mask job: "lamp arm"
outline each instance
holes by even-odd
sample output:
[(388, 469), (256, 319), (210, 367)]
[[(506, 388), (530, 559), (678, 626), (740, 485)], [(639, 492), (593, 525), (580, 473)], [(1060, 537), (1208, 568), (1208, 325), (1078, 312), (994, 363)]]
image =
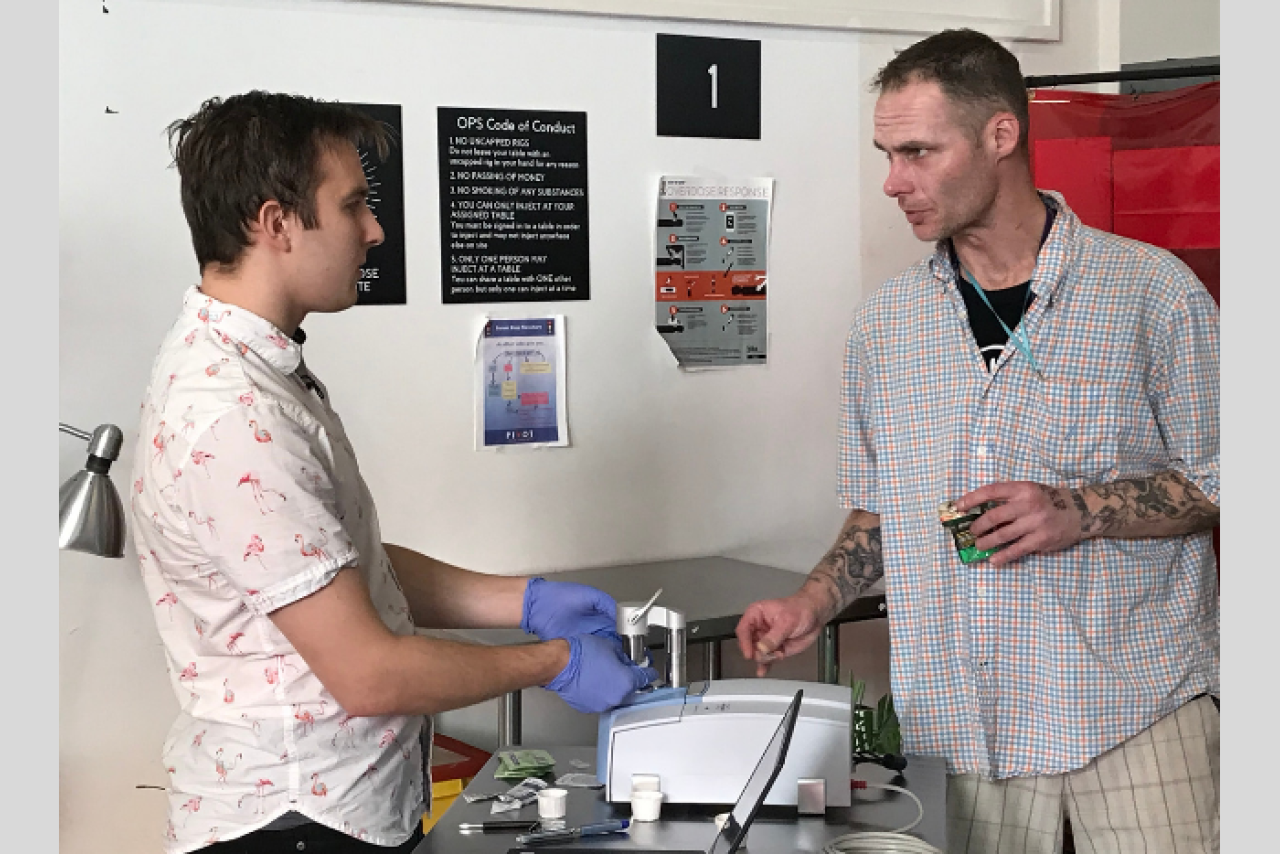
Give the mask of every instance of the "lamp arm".
[(59, 430), (82, 440), (88, 441), (92, 438), (91, 434), (61, 422), (59, 424)]

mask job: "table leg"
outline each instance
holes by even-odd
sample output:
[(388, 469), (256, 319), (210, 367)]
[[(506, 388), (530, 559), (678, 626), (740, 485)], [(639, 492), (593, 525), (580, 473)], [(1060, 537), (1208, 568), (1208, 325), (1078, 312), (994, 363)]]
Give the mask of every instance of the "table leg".
[(498, 715), (499, 746), (504, 748), (519, 745), (522, 739), (521, 726), (521, 691), (510, 692), (501, 698)]
[(837, 684), (839, 680), (839, 640), (838, 625), (829, 623), (822, 628), (817, 639), (817, 651), (819, 663), (819, 681), (829, 684)]

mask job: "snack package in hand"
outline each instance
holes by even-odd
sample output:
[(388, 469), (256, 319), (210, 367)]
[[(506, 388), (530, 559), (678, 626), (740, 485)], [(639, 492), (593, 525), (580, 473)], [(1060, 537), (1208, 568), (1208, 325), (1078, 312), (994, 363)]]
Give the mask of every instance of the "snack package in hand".
[(941, 524), (951, 532), (960, 560), (966, 564), (982, 561), (994, 554), (998, 549), (981, 550), (976, 545), (976, 538), (970, 531), (970, 524), (988, 510), (997, 505), (992, 501), (975, 507), (965, 513), (958, 511), (954, 501), (947, 500), (940, 503), (938, 510)]

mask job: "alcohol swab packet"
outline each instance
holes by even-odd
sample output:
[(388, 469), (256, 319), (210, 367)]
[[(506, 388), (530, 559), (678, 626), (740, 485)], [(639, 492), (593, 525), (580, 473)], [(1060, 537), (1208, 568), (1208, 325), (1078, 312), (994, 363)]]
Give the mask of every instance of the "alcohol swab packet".
[(557, 786), (577, 787), (586, 788), (601, 788), (605, 785), (600, 782), (594, 774), (576, 773), (569, 773), (562, 776), (555, 781)]
[(491, 814), (497, 814), (503, 812), (516, 810), (536, 800), (538, 792), (548, 787), (547, 783), (540, 779), (531, 777), (524, 780), (494, 801), (491, 808)]

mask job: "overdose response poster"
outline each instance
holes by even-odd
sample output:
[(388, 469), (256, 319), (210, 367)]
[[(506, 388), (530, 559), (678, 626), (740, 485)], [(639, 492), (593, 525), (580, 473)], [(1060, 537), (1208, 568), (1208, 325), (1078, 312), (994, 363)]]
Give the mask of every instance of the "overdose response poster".
[(767, 364), (767, 300), (768, 250), (773, 183), (772, 178), (745, 178), (735, 179), (662, 176), (658, 185), (654, 257), (656, 327), (682, 369)]
[(494, 449), (506, 446), (561, 447), (569, 445), (565, 395), (564, 319), (562, 315), (520, 319), (486, 318), (477, 343), (476, 358), (476, 450)]

